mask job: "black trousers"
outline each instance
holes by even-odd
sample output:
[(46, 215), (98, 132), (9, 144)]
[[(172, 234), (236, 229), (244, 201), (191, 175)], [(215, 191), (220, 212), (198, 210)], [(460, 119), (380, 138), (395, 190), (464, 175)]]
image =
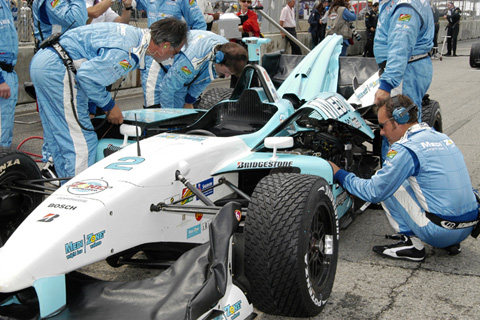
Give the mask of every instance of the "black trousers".
[[(287, 37), (286, 38), (290, 44), (292, 48), (292, 54), (295, 55), (302, 55), (300, 47)], [(289, 33), (296, 38), (296, 29), (294, 28), (283, 28)]]
[(457, 40), (459, 32), (459, 24), (457, 23), (456, 25), (452, 27), (448, 27), (447, 32), (447, 36), (450, 36), (450, 38), (447, 38), (447, 50), (448, 50), (447, 54), (456, 54), (457, 42)]

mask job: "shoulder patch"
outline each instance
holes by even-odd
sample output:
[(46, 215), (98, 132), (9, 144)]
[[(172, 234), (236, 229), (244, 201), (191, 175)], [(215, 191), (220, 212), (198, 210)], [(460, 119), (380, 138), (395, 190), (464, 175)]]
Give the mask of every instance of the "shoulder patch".
[(132, 68), (131, 64), (126, 60), (125, 59), (120, 62), (119, 63), (122, 68), (126, 71)]
[(53, 7), (51, 8), (55, 8), (60, 2), (60, 0), (54, 0), (50, 2), (50, 5)]
[(407, 14), (401, 14), (398, 20), (398, 21), (409, 22), (411, 18), (411, 15)]
[(190, 7), (191, 6), (195, 4), (195, 0), (190, 0), (189, 3)]
[(189, 70), (187, 66), (183, 66), (181, 69), (184, 74), (189, 75), (193, 72)]
[(387, 154), (386, 157), (386, 158), (391, 159), (393, 159), (398, 152), (392, 149), (390, 149)]

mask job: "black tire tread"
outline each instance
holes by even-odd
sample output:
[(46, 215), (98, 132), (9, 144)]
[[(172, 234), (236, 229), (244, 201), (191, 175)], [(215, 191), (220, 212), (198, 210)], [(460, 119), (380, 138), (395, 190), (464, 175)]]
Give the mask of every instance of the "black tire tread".
[(202, 94), (198, 104), (194, 107), (197, 109), (201, 109), (208, 110), (214, 106), (216, 104), (221, 101), (229, 99), (234, 89), (230, 88), (212, 88)]
[[(258, 219), (258, 221), (246, 224), (245, 266), (247, 277), (252, 287), (249, 293), (249, 297), (255, 306), (264, 312), (286, 316), (310, 316), (311, 312), (305, 306), (298, 288), (291, 286), (296, 280), (300, 271), (295, 260), (297, 256), (298, 233), (289, 233), (299, 228), (302, 219), (300, 214), (303, 210), (311, 187), (321, 177), (298, 174), (274, 174), (266, 177), (258, 184), (252, 196), (252, 201), (249, 205), (247, 219)], [(252, 210), (256, 210), (255, 214), (251, 214)], [(268, 212), (276, 212), (269, 216)]]

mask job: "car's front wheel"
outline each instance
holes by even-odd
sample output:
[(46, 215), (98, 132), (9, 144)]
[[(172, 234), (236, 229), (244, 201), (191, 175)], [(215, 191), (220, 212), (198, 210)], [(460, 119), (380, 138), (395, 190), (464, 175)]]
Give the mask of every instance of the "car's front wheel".
[(0, 248), (4, 245), (7, 240), (28, 215), (43, 201), (43, 195), (26, 190), (18, 185), (19, 181), (26, 180), (40, 179), (41, 175), (37, 165), (29, 156), (19, 151), (5, 148), (0, 148)]
[(245, 273), (250, 285), (248, 295), (255, 307), (267, 313), (285, 316), (308, 317), (317, 315), (324, 307), (330, 295), (334, 281), (338, 257), (338, 223), (331, 188), (323, 178), (309, 175), (281, 173), (267, 176), (260, 181), (254, 190), (245, 221)]

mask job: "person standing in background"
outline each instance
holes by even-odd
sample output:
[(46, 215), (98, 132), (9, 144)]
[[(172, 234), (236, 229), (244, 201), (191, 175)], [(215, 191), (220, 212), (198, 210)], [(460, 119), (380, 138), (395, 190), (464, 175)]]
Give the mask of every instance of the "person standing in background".
[(432, 55), (434, 55), (438, 53), (438, 41), (439, 23), (440, 13), (437, 7), (433, 4), (433, 0), (430, 1), (432, 1), (431, 4), (432, 11), (434, 18), (434, 22), (435, 26), (434, 33), (433, 44)]
[(239, 26), (239, 30), (242, 34), (242, 38), (247, 37), (260, 37), (260, 27), (258, 21), (258, 16), (253, 10), (249, 10), (248, 7), (252, 5), (252, 0), (239, 0), (240, 10), (237, 14), (240, 18), (241, 22)]
[(11, 147), (13, 132), (15, 107), (18, 99), (18, 77), (14, 70), (14, 67), (17, 61), (18, 49), (18, 38), (12, 13), (8, 2), (4, 0), (0, 0), (0, 30), (0, 145), (4, 147)]
[[(285, 6), (281, 11), (279, 24), (289, 33), (296, 38), (296, 25), (295, 12), (294, 8), (296, 1), (294, 0), (289, 0)], [(297, 55), (301, 55), (301, 50), (299, 46), (294, 42), (287, 37), (286, 37), (285, 33), (281, 32), (282, 38), (286, 38), (290, 44), (292, 49), (292, 54)]]
[(348, 1), (344, 0), (334, 0), (328, 12), (327, 11), (328, 18), (327, 22), (326, 35), (331, 35), (335, 34), (343, 36), (342, 50), (340, 56), (346, 56), (348, 47), (350, 44), (349, 39), (353, 38), (352, 37), (352, 29), (350, 25), (351, 22), (356, 20), (356, 14), (354, 13), (354, 9)]
[(448, 20), (447, 31), (447, 48), (448, 50), (446, 56), (452, 56), (453, 51), (453, 56), (457, 56), (456, 54), (457, 40), (459, 32), (459, 27), (461, 15), (461, 10), (455, 7), (453, 2), (449, 2), (447, 6), (447, 11), (444, 17)]
[(367, 32), (367, 40), (366, 42), (363, 56), (366, 57), (374, 57), (373, 46), (374, 39), (375, 35), (375, 31), (377, 27), (378, 17), (378, 6), (379, 6), (378, 2), (374, 4), (373, 3), (372, 9), (370, 12), (365, 15), (365, 24)]

